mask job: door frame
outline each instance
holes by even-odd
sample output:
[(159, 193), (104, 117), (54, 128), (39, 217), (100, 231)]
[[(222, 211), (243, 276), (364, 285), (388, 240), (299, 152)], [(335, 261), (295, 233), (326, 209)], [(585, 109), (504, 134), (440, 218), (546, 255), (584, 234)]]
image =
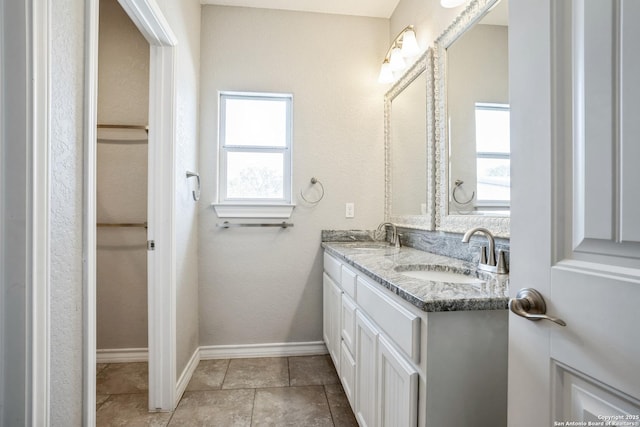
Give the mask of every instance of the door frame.
[[(15, 256), (21, 261), (15, 268), (24, 268), (20, 274), (20, 279), (24, 278), (24, 300), (18, 302), (5, 298), (8, 284), (4, 282), (4, 277), (0, 278), (0, 304), (15, 304), (14, 309), (24, 318), (24, 329), (11, 331), (13, 345), (18, 342), (23, 343), (21, 350), (16, 346), (4, 350), (12, 352), (13, 357), (24, 356), (23, 372), (24, 393), (15, 397), (14, 403), (20, 401), (20, 407), (0, 408), (0, 425), (8, 412), (22, 412), (22, 416), (14, 419), (23, 419), (26, 425), (48, 425), (50, 409), (50, 294), (50, 213), (49, 209), (50, 193), (50, 35), (50, 0), (40, 1), (29, 0), (19, 7), (23, 16), (0, 30), (0, 59), (6, 60), (4, 49), (5, 37), (12, 40), (18, 32), (17, 52), (13, 51), (15, 68), (9, 71), (7, 76), (22, 80), (4, 93), (0, 87), (0, 129), (6, 127), (7, 103), (24, 113), (24, 120), (17, 123), (12, 123), (11, 132), (0, 134), (2, 150), (12, 141), (19, 144), (26, 162), (8, 167), (0, 166), (0, 183), (7, 191), (8, 181), (2, 182), (8, 173), (17, 175), (24, 185), (10, 187), (12, 192), (19, 193), (24, 199), (24, 216), (13, 221), (24, 219), (24, 226), (20, 231), (22, 241)], [(5, 359), (0, 364), (0, 397), (6, 404), (5, 375)], [(8, 218), (4, 217), (5, 190), (0, 200), (0, 230), (8, 226)], [(0, 339), (4, 344), (8, 336), (5, 329), (7, 323), (3, 313), (0, 317)], [(0, 247), (0, 267), (4, 267), (6, 251)], [(0, 0), (0, 9), (4, 13), (7, 2)]]
[[(148, 187), (148, 239), (155, 241), (155, 250), (148, 252), (148, 315), (149, 409), (153, 411), (173, 411), (176, 403), (176, 309), (175, 186), (176, 101), (175, 96), (177, 40), (155, 0), (118, 0), (126, 13), (150, 45)], [(84, 218), (84, 290), (83, 425), (95, 426), (96, 356), (96, 175), (99, 0), (89, 0), (86, 7), (85, 98)]]

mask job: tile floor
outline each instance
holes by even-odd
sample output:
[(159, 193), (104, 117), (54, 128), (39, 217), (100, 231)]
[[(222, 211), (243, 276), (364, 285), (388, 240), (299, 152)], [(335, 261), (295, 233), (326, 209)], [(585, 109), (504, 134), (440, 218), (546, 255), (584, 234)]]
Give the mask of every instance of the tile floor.
[(172, 413), (147, 413), (147, 389), (148, 380), (147, 363), (98, 364), (97, 369), (97, 426), (272, 426), (318, 427), (323, 426), (358, 426), (329, 356), (315, 356), (243, 359), (205, 360), (200, 362), (176, 410)]

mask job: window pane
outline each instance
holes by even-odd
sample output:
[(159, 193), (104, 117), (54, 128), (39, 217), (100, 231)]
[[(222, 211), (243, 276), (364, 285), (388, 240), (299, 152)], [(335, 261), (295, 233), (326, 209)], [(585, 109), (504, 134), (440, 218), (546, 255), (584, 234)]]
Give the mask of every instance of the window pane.
[(505, 159), (477, 158), (477, 200), (510, 201), (510, 159)]
[(263, 153), (227, 152), (227, 199), (284, 199), (283, 185), (284, 181), (284, 153)]
[(225, 138), (225, 146), (268, 146), (285, 147), (287, 143), (287, 99), (242, 99), (226, 98)]
[(509, 110), (505, 108), (489, 108), (477, 106), (475, 111), (476, 121), (476, 145), (478, 153), (479, 152), (510, 153)]

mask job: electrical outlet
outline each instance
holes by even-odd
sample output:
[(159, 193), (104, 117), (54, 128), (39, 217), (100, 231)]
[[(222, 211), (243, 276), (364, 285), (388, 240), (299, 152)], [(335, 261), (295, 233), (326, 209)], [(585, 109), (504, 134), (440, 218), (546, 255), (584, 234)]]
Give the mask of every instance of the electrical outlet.
[(354, 203), (352, 202), (348, 202), (345, 206), (345, 217), (348, 218), (354, 218), (355, 215), (354, 210)]

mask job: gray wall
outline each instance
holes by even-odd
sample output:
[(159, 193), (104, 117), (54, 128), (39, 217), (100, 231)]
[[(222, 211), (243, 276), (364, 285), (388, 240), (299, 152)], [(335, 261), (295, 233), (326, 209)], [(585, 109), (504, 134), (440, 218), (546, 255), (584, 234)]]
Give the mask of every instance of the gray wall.
[[(202, 19), (201, 164), (203, 191), (200, 206), (200, 345), (221, 345), (320, 341), (322, 337), (322, 271), (320, 233), (322, 229), (373, 228), (383, 220), (384, 181), (383, 106), (384, 86), (377, 83), (378, 67), (388, 46), (388, 20), (321, 14), (204, 5)], [(220, 229), (215, 225), (221, 221), (210, 206), (216, 199), (217, 94), (219, 90), (288, 92), (294, 96), (293, 190), (296, 207), (290, 221), (296, 225), (289, 229)], [(324, 183), (325, 197), (316, 207), (307, 205), (297, 197), (301, 189), (307, 189), (312, 175)], [(345, 219), (345, 202), (355, 202), (355, 219)]]
[(84, 2), (80, 0), (63, 0), (50, 4), (52, 29), (51, 94), (52, 105), (51, 118), (51, 280), (51, 369), (51, 425), (57, 426), (81, 425), (82, 395), (82, 319), (83, 315), (82, 282), (82, 210), (83, 179), (82, 170), (83, 161), (84, 57)]
[(201, 7), (198, 0), (156, 0), (178, 40), (176, 64), (177, 77), (176, 86), (176, 142), (175, 153), (176, 193), (175, 197), (176, 229), (176, 317), (177, 347), (176, 362), (178, 379), (199, 345), (198, 278), (198, 211), (203, 205), (203, 200), (197, 203), (192, 199), (193, 180), (186, 180), (186, 170), (199, 172), (200, 144), (199, 134), (200, 66), (200, 39)]

